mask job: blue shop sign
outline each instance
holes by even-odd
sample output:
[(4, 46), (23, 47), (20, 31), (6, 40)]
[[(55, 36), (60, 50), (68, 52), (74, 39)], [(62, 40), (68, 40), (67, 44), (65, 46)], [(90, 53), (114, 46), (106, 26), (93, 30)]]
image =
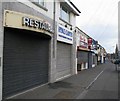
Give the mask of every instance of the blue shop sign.
[(59, 27), (59, 32), (71, 37), (73, 37), (72, 34), (72, 32), (70, 32), (67, 30), (61, 27)]
[(73, 44), (73, 35), (72, 31), (60, 25), (59, 24), (58, 29), (57, 40), (60, 41), (68, 43)]

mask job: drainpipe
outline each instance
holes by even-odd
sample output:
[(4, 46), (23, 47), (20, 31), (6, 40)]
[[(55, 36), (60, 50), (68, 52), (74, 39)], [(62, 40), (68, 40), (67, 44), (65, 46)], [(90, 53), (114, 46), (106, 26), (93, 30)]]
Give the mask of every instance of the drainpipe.
[(54, 2), (53, 15), (53, 32), (54, 30), (53, 35), (53, 58), (55, 58), (55, 51), (56, 43), (55, 45), (56, 41), (56, 35), (55, 31), (56, 33), (55, 23), (55, 19), (56, 7), (55, 0), (52, 2)]

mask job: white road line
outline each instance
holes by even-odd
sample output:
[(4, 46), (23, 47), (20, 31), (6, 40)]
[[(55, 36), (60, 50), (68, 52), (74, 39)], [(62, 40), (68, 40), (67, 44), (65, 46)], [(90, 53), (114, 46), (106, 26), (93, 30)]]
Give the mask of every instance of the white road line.
[(87, 89), (91, 88), (89, 87), (92, 86), (92, 85), (98, 78), (103, 72), (102, 70), (97, 76), (98, 77), (94, 78), (94, 80), (85, 88)]
[(88, 90), (98, 78), (104, 71), (104, 70), (100, 72), (94, 79), (85, 89), (76, 99), (80, 99), (85, 98), (83, 97), (87, 94)]

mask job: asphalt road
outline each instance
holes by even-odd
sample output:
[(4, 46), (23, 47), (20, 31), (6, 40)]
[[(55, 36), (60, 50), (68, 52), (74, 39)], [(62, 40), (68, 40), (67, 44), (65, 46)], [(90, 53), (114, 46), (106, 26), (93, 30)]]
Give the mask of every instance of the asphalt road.
[(119, 69), (117, 72), (114, 67), (114, 66), (115, 65), (110, 62), (106, 62), (106, 64), (101, 66), (105, 66), (105, 67), (96, 77), (93, 81), (91, 81), (90, 85), (76, 98), (79, 99), (118, 99), (118, 96), (120, 99), (119, 94), (120, 96), (120, 91), (118, 94), (118, 89), (119, 89), (118, 85), (120, 81), (119, 78), (120, 80), (120, 76), (119, 72), (120, 74)]

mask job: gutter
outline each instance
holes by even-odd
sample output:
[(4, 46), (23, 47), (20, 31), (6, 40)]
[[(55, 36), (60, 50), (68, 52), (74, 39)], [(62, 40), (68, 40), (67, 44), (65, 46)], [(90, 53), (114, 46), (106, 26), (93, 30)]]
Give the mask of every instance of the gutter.
[(60, 2), (62, 2), (69, 6), (69, 7), (74, 14), (78, 16), (79, 16), (80, 12), (81, 13), (79, 9), (69, 0), (60, 0)]
[(80, 12), (81, 13), (79, 9), (69, 0), (65, 0), (65, 1), (70, 7), (77, 16), (79, 16)]
[(82, 12), (69, 0), (69, 1), (74, 8), (80, 13)]

